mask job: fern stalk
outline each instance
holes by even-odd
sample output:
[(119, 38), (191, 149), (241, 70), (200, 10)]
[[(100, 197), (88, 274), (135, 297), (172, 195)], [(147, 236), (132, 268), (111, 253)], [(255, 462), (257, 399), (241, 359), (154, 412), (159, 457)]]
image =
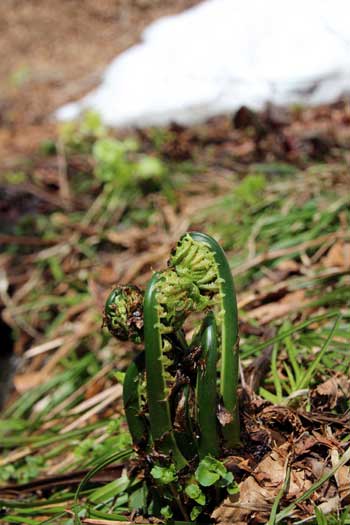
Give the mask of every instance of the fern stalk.
[(155, 447), (162, 453), (172, 455), (177, 468), (182, 469), (187, 463), (179, 449), (174, 436), (167, 393), (166, 376), (164, 364), (163, 347), (163, 343), (161, 329), (161, 321), (159, 313), (158, 292), (158, 285), (161, 274), (155, 273), (149, 283), (146, 290), (144, 300), (144, 334), (146, 361), (147, 396), (151, 433)]
[(238, 377), (238, 364), (239, 360), (238, 347), (239, 342), (238, 335), (238, 319), (236, 295), (232, 275), (224, 252), (218, 243), (211, 237), (202, 233), (196, 232), (192, 232), (188, 235), (195, 241), (203, 244), (207, 246), (214, 256), (219, 283), (220, 292), (219, 295), (220, 299), (219, 312), (216, 317), (220, 335), (221, 343), (220, 391), (225, 409), (229, 412), (232, 421), (223, 427), (223, 433), (227, 447), (233, 447), (239, 444), (240, 435), (238, 405), (237, 395)]
[(217, 408), (217, 398), (216, 385), (218, 350), (217, 332), (215, 318), (213, 312), (209, 312), (203, 323), (203, 330), (201, 338), (202, 357), (197, 376), (196, 394), (197, 402), (197, 422), (200, 430), (199, 445), (199, 456), (201, 460), (208, 455), (218, 458), (219, 452), (219, 441), (216, 412)]

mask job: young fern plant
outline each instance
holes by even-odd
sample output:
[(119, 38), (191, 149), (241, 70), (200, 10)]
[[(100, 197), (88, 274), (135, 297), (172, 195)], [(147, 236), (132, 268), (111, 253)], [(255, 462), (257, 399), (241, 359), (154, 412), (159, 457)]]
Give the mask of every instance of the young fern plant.
[(168, 394), (174, 379), (167, 367), (172, 364), (172, 359), (168, 355), (172, 350), (171, 342), (166, 336), (174, 330), (173, 326), (164, 324), (164, 312), (160, 297), (164, 289), (163, 275), (155, 272), (147, 287), (144, 300), (144, 332), (146, 365), (147, 399), (152, 440), (156, 449), (165, 454), (171, 454), (178, 469), (182, 469), (187, 463), (177, 444), (174, 434), (170, 413)]
[(218, 358), (220, 362), (219, 382), (220, 392), (224, 408), (227, 412), (227, 423), (222, 429), (226, 446), (230, 448), (239, 445), (239, 419), (237, 397), (239, 347), (237, 304), (233, 280), (227, 259), (220, 245), (211, 237), (205, 234), (197, 232), (192, 232), (181, 238), (178, 247), (170, 261), (172, 265), (176, 265), (177, 271), (182, 275), (190, 278), (197, 287), (203, 298), (209, 298), (208, 305), (213, 311), (218, 333)]
[[(137, 357), (127, 370), (124, 385), (124, 406), (127, 420), (135, 448), (142, 453), (147, 450), (148, 457), (168, 457), (178, 470), (193, 468), (193, 460), (202, 459), (209, 454), (214, 457), (222, 455), (223, 449), (231, 449), (239, 444), (239, 421), (237, 397), (238, 365), (238, 327), (236, 297), (231, 273), (224, 252), (215, 240), (203, 233), (191, 232), (182, 237), (170, 257), (167, 269), (154, 274), (147, 286), (144, 297), (138, 288), (127, 286), (119, 287), (111, 293), (105, 306), (105, 322), (113, 335), (124, 340), (128, 338), (137, 343), (144, 341), (144, 357)], [(202, 314), (205, 318), (190, 342), (185, 339), (183, 324), (190, 314)], [(184, 450), (179, 439), (181, 433), (187, 435), (187, 442), (196, 442), (194, 457), (188, 457), (188, 450)], [(219, 410), (225, 423), (220, 427), (217, 416)], [(185, 421), (179, 424), (178, 414), (186, 413)], [(186, 394), (178, 396), (179, 391)]]
[(218, 340), (217, 329), (215, 319), (213, 312), (209, 312), (202, 325), (201, 343), (203, 366), (199, 367), (196, 383), (197, 419), (198, 427), (200, 430), (198, 450), (199, 458), (202, 459), (208, 455), (215, 457), (219, 457), (220, 445), (219, 436), (217, 430), (217, 418), (216, 413), (217, 407), (216, 378), (217, 374), (218, 346)]

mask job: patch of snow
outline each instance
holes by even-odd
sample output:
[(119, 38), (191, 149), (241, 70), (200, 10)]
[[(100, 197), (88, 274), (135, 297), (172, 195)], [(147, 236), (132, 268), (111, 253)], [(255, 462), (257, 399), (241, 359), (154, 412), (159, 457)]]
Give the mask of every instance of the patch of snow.
[(141, 43), (132, 47), (117, 57), (106, 69), (100, 86), (78, 102), (65, 105), (56, 112), (56, 118), (63, 120), (71, 120), (88, 108), (98, 111), (106, 123), (112, 126), (137, 125), (164, 125), (173, 121), (183, 124), (199, 122), (215, 115), (234, 111), (243, 104), (258, 110), (268, 102), (279, 104), (315, 104), (332, 101), (350, 90), (350, 2), (346, 0), (295, 0), (289, 3), (279, 0), (207, 0), (202, 3), (178, 15), (162, 18), (151, 24), (143, 33)]

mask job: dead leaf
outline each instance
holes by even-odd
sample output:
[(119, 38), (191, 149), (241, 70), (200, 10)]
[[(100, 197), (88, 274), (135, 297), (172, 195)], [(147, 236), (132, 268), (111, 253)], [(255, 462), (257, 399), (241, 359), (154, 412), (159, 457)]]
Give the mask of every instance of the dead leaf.
[(232, 415), (226, 408), (219, 404), (217, 412), (217, 417), (221, 425), (223, 426), (227, 425), (231, 423), (233, 419)]
[(313, 436), (308, 433), (304, 433), (298, 440), (296, 444), (295, 443), (294, 453), (296, 457), (306, 454), (318, 443), (314, 436)]
[(278, 301), (260, 306), (246, 313), (249, 318), (253, 318), (258, 321), (262, 324), (266, 324), (274, 320), (284, 316), (296, 310), (300, 309), (303, 305), (307, 303), (305, 296), (305, 292), (302, 290), (297, 290), (297, 291), (290, 293)]
[(337, 267), (341, 268), (345, 270), (350, 268), (350, 243), (345, 241), (339, 240), (332, 247), (327, 254), (323, 259), (324, 266), (328, 268)]
[(322, 511), (325, 514), (329, 514), (329, 513), (337, 511), (339, 508), (340, 501), (339, 496), (338, 497), (337, 495), (333, 497), (328, 499), (324, 502), (319, 505), (318, 504), (318, 509)]
[(324, 411), (329, 411), (335, 408), (339, 402), (350, 396), (350, 380), (344, 375), (338, 373), (324, 382), (316, 386), (310, 393), (310, 397), (312, 409), (323, 412)]
[[(240, 494), (225, 499), (223, 503), (213, 512), (212, 517), (217, 523), (221, 524), (244, 523), (251, 522), (255, 524), (266, 522), (270, 513), (272, 504), (284, 482), (286, 474), (286, 466), (289, 459), (291, 448), (290, 443), (284, 443), (284, 445), (277, 447), (257, 465), (252, 474), (239, 484)], [(290, 477), (290, 481), (286, 495), (287, 499), (292, 499), (309, 489), (312, 483), (307, 477), (305, 471), (297, 469), (292, 469)]]
[(289, 430), (298, 434), (303, 431), (303, 427), (300, 419), (298, 415), (291, 409), (287, 407), (279, 406), (268, 406), (263, 409), (259, 415), (260, 420), (264, 422), (266, 426), (274, 428), (274, 427), (281, 428), (285, 430)]
[[(343, 504), (350, 504), (350, 467), (346, 465), (343, 465), (335, 472), (334, 477), (336, 481), (339, 491), (339, 495), (341, 500)], [(339, 451), (335, 448), (332, 450), (331, 457), (333, 468), (339, 461)]]
[(313, 409), (323, 410), (327, 410), (332, 409), (336, 406), (337, 402), (337, 391), (338, 393), (337, 383), (334, 377), (333, 377), (322, 383), (310, 392), (310, 396)]
[(303, 468), (307, 472), (311, 478), (315, 479), (319, 479), (328, 469), (325, 465), (325, 461), (319, 456), (317, 457), (306, 457), (300, 462), (295, 463), (295, 468)]
[(348, 505), (350, 504), (350, 470), (349, 466), (344, 465), (339, 468), (336, 474), (336, 479), (339, 490), (340, 496), (342, 502)]
[(288, 274), (293, 273), (298, 273), (300, 270), (300, 264), (296, 261), (292, 259), (287, 259), (278, 263), (276, 267), (276, 269), (284, 272), (288, 272)]
[(18, 393), (22, 394), (36, 387), (42, 383), (44, 377), (40, 370), (37, 372), (29, 372), (15, 375), (13, 382)]
[(225, 459), (225, 465), (228, 470), (232, 472), (238, 469), (249, 473), (253, 472), (249, 464), (250, 463), (248, 458), (243, 458), (239, 456), (229, 456), (229, 457)]
[(240, 491), (239, 496), (231, 496), (225, 499), (219, 507), (215, 509), (211, 516), (215, 521), (221, 525), (226, 524), (246, 524), (249, 516), (256, 512), (264, 513), (262, 514), (267, 517), (274, 497), (269, 491), (261, 487), (255, 480), (253, 476), (250, 476), (239, 485)]

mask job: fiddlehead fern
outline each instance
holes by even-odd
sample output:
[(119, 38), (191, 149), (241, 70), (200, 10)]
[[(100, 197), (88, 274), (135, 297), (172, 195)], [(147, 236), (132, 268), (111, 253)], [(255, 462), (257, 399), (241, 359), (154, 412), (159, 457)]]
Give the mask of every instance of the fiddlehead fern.
[(136, 343), (141, 343), (143, 339), (143, 292), (137, 287), (130, 284), (125, 286), (120, 286), (112, 291), (106, 301), (104, 315), (104, 322), (113, 336), (121, 340), (130, 340)]
[[(238, 364), (239, 360), (238, 347), (239, 343), (238, 334), (238, 321), (236, 297), (232, 275), (224, 252), (218, 243), (208, 235), (196, 232), (185, 235), (184, 239), (188, 236), (196, 243), (201, 245), (206, 253), (206, 256), (198, 246), (197, 261), (201, 252), (201, 262), (195, 266), (193, 259), (191, 265), (199, 274), (198, 286), (205, 291), (215, 292), (216, 299), (212, 299), (215, 305), (215, 316), (219, 333), (220, 349), (220, 391), (225, 409), (228, 410), (230, 422), (223, 427), (223, 433), (227, 447), (235, 447), (239, 442), (239, 421), (237, 395), (238, 373)], [(206, 274), (202, 273), (206, 258), (209, 263)]]
[[(135, 286), (128, 285), (115, 288), (109, 295), (105, 304), (104, 317), (104, 322), (113, 336), (123, 341), (130, 340), (135, 343), (141, 343), (143, 339), (143, 292)], [(145, 358), (143, 351), (129, 366), (125, 375), (123, 387), (123, 401), (127, 422), (134, 446), (137, 449), (143, 448), (148, 443), (148, 429), (145, 416), (142, 414), (143, 410), (141, 403), (141, 395), (140, 391), (144, 382)]]
[(219, 375), (220, 391), (228, 422), (222, 429), (227, 448), (235, 446), (239, 443), (239, 423), (237, 399), (238, 367), (238, 329), (237, 306), (233, 280), (227, 260), (221, 247), (214, 239), (207, 235), (197, 232), (190, 232), (181, 238), (175, 251), (170, 258), (170, 265), (176, 269), (176, 274), (194, 286), (197, 312), (207, 308), (213, 310), (218, 331), (220, 370)]
[[(171, 393), (176, 390), (178, 369), (186, 370), (185, 362), (191, 358), (191, 351), (197, 347), (201, 354), (197, 368), (197, 380), (194, 379), (195, 364), (191, 366), (187, 380), (187, 392), (195, 390), (196, 421), (199, 428), (199, 456), (203, 457), (209, 453), (216, 457), (219, 453), (219, 435), (216, 415), (217, 403), (220, 398), (224, 408), (226, 424), (221, 427), (226, 447), (231, 448), (239, 444), (239, 425), (237, 399), (238, 363), (238, 328), (236, 299), (232, 277), (224, 252), (215, 240), (205, 234), (194, 232), (183, 235), (171, 255), (167, 269), (152, 276), (143, 298), (141, 290), (131, 286), (123, 286), (111, 293), (106, 303), (105, 314), (106, 323), (113, 335), (121, 339), (129, 339), (139, 343), (144, 336), (146, 379), (147, 406), (141, 407), (139, 391), (144, 379), (143, 364), (134, 362), (127, 370), (124, 387), (124, 401), (127, 419), (136, 449), (147, 442), (148, 426), (156, 451), (172, 456), (178, 470), (188, 464), (177, 444), (174, 429), (174, 410), (170, 411), (169, 400), (172, 395), (172, 405), (178, 403)], [(182, 330), (183, 323), (190, 314), (205, 312), (206, 316), (201, 328), (189, 346)], [(145, 410), (148, 414), (148, 424), (144, 414)], [(219, 381), (219, 391), (215, 388)], [(193, 400), (193, 395), (186, 398)]]
[(171, 361), (171, 357), (167, 357), (167, 352), (171, 351), (171, 344), (164, 336), (172, 331), (173, 328), (164, 324), (164, 305), (158, 297), (161, 274), (157, 273), (153, 276), (146, 289), (144, 303), (144, 318), (145, 328), (144, 332), (145, 342), (146, 362), (147, 396), (151, 431), (153, 440), (156, 447), (162, 452), (167, 454), (172, 453), (173, 458), (176, 465), (179, 469), (183, 468), (187, 463), (180, 451), (175, 440), (171, 418), (168, 397), (168, 389), (167, 380), (171, 377), (167, 369)]

